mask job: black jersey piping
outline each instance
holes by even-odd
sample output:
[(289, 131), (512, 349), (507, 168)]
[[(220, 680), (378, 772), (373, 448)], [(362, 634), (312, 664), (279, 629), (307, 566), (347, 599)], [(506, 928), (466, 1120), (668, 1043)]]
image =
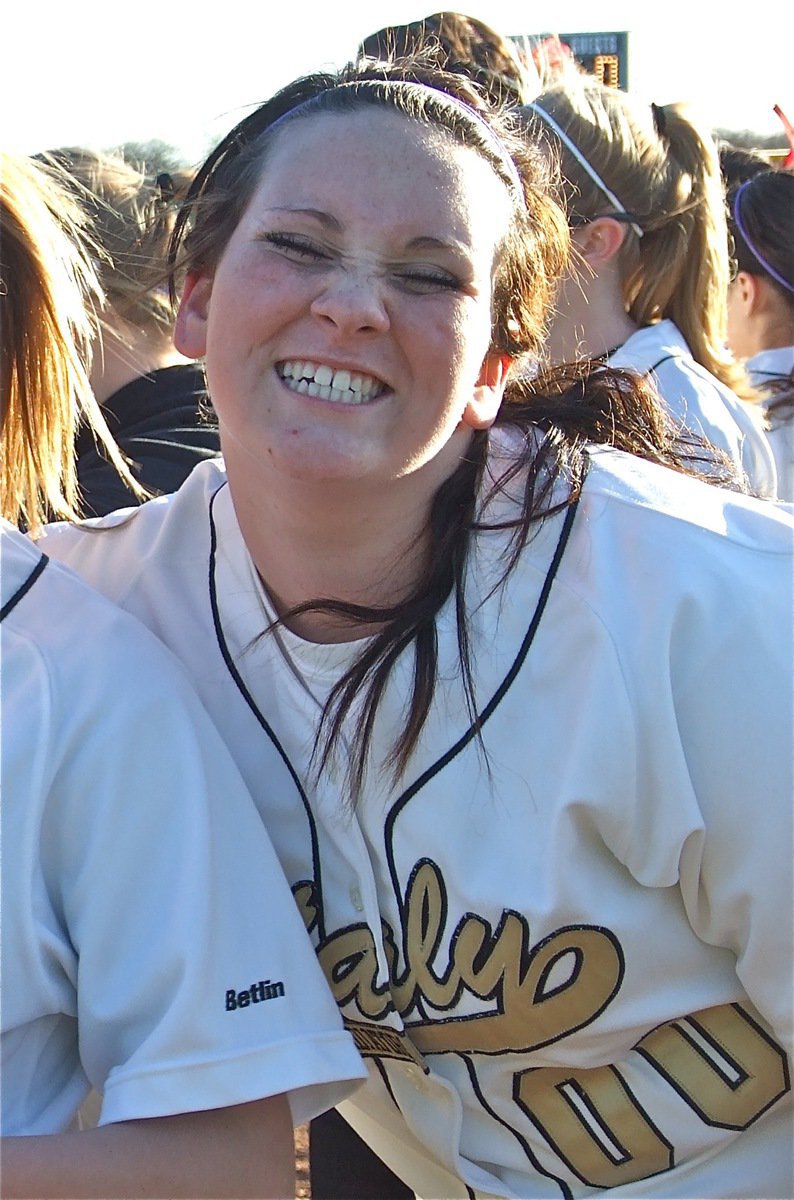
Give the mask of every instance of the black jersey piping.
[(390, 1079), (381, 1059), (375, 1058), (370, 1060), (378, 1071), (381, 1077), (383, 1083), (391, 1099), (398, 1111), (402, 1113), (402, 1110), (393, 1091)]
[(450, 749), (420, 776), (397, 800), (391, 810), (387, 822), (387, 845), (391, 843), (391, 827), (402, 807), (454, 758), (458, 755), (477, 734), (492, 715), (512, 685), (525, 660), (533, 641), (548, 600), (551, 588), (568, 542), (579, 502), (577, 498), (568, 508), (555, 551), (546, 575), (536, 607), (526, 633), (513, 663), (496, 691), (483, 709), (478, 721), (471, 723), (468, 729)]
[(385, 823), (384, 841), (394, 896), (401, 915), (401, 924), (404, 934), (404, 897), (401, 893), (393, 853), (393, 827), (403, 808), (422, 788), (471, 742), (494, 712), (512, 685), (526, 658), (535, 636), (549, 597), (550, 592), (570, 536), (579, 503), (578, 498), (568, 506), (562, 529), (532, 617), (515, 659), (500, 685), (484, 708), (478, 721), (471, 723), (468, 729), (453, 746), (400, 795), (390, 810)]
[(682, 357), (681, 355), (674, 353), (668, 353), (647, 368), (644, 374), (649, 374), (668, 361), (681, 361)]
[(47, 554), (42, 554), (39, 560), (28, 577), (0, 610), (0, 622), (5, 619), (31, 589), (41, 575), (49, 560)]
[(325, 940), (325, 925), (322, 898), (322, 881), (318, 838), (314, 820), (307, 796), (296, 771), (272, 728), (258, 707), (236, 667), (223, 631), (215, 581), (217, 554), (217, 534), (213, 511), (216, 498), (227, 483), (223, 482), (211, 497), (209, 507), (210, 541), (209, 566), (209, 592), (213, 623), (217, 642), (226, 666), (238, 690), (261, 727), (277, 751), (294, 783), (303, 804), (309, 824), (315, 877), (313, 881), (316, 891), (318, 931), (321, 940)]

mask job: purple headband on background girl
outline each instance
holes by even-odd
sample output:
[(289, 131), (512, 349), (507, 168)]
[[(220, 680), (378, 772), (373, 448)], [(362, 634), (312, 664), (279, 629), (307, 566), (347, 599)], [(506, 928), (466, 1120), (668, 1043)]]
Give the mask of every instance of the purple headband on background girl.
[(740, 198), (753, 181), (751, 178), (743, 182), (737, 190), (734, 197), (733, 212), (734, 222), (750, 252), (764, 270), (776, 281), (788, 291), (794, 292), (794, 284), (779, 273), (765, 258), (753, 243), (742, 220), (740, 206)]

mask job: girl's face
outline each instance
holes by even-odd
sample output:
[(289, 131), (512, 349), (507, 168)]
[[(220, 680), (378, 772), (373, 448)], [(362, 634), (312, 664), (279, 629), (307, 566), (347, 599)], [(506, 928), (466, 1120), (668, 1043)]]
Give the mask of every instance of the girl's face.
[(177, 323), (176, 346), (191, 357), (205, 357), (209, 389), (218, 416), (225, 455), (252, 483), (276, 473), (312, 482), (353, 481), (379, 485), (422, 471), (431, 492), (455, 469), (474, 428), (489, 426), (501, 402), (507, 360), (489, 353), (493, 277), (498, 248), (509, 224), (511, 200), (507, 188), (477, 152), (392, 111), (370, 108), (345, 115), (320, 114), (286, 125), (270, 148), (262, 177), (212, 276), (192, 275), (187, 283)]

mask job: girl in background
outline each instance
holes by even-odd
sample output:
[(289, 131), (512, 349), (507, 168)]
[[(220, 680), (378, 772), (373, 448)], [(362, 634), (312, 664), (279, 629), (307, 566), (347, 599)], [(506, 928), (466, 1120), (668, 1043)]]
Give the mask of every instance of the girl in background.
[[(174, 348), (172, 334), (173, 317), (163, 276), (166, 249), (178, 206), (178, 194), (188, 186), (190, 172), (155, 174), (116, 155), (77, 148), (59, 150), (49, 157), (64, 168), (87, 215), (93, 238), (98, 244), (97, 268), (107, 300), (92, 351), (90, 381), (114, 438), (126, 456), (133, 476), (151, 495), (175, 491), (197, 463), (218, 453), (217, 429), (209, 417), (203, 374), (199, 365), (185, 360)], [(79, 429), (76, 447), (78, 477), (86, 515), (100, 515), (140, 501), (140, 496), (125, 483), (94, 440), (88, 425)]]
[(733, 241), (737, 273), (728, 290), (728, 340), (733, 353), (743, 362), (755, 387), (761, 394), (768, 425), (768, 437), (776, 458), (779, 498), (794, 502), (794, 171), (768, 169), (733, 189), (728, 197), (730, 230)]
[(722, 185), (716, 148), (711, 137), (678, 105), (646, 105), (630, 94), (605, 85), (592, 76), (571, 72), (563, 81), (547, 89), (522, 110), (531, 135), (546, 144), (561, 165), (574, 246), (572, 265), (561, 285), (547, 343), (550, 360), (557, 363), (588, 356), (651, 378), (673, 418), (729, 455), (759, 495), (775, 497), (775, 463), (756, 411), (737, 397), (748, 389), (744, 372), (725, 349), (726, 307), (729, 261)]

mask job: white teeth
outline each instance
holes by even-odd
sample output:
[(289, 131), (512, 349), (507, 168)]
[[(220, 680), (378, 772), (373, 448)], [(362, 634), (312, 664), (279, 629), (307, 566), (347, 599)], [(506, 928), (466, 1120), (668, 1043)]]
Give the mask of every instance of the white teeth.
[(381, 394), (385, 386), (373, 376), (353, 374), (345, 369), (335, 370), (327, 365), (299, 360), (288, 360), (278, 366), (278, 374), (293, 390), (305, 395), (344, 404), (361, 404)]

